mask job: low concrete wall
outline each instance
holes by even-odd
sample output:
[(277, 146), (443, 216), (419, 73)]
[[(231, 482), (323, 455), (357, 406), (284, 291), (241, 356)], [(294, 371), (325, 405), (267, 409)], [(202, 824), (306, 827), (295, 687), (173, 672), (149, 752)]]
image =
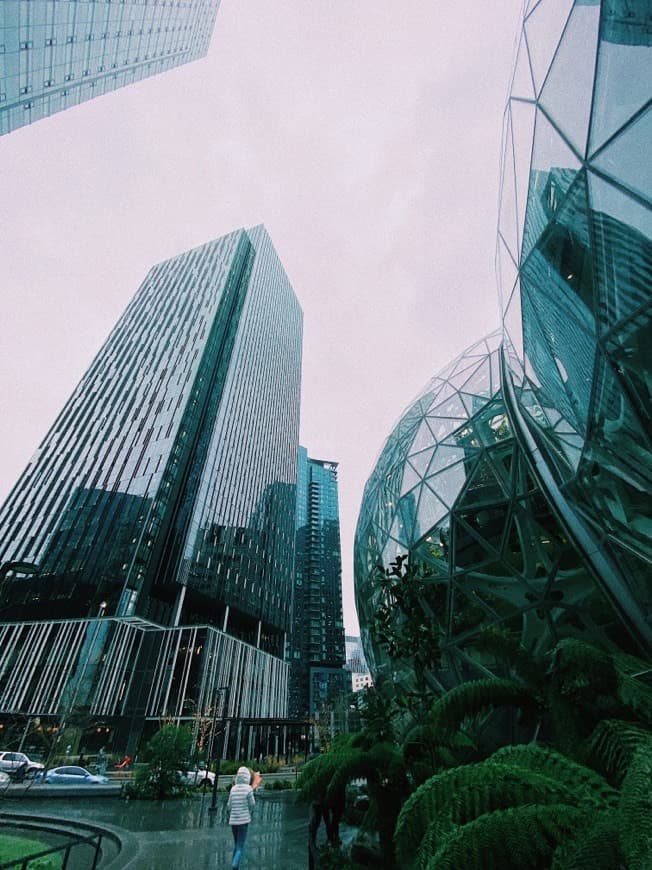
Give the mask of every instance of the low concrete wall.
[(11, 798), (60, 798), (81, 797), (85, 798), (108, 797), (117, 797), (123, 792), (121, 783), (97, 784), (85, 786), (59, 785), (31, 782), (27, 783), (13, 784), (2, 787), (0, 794)]

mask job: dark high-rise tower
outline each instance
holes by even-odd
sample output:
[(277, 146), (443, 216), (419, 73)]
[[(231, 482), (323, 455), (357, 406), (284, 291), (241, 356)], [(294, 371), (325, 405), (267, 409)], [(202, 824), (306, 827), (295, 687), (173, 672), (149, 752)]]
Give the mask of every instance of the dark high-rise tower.
[(337, 476), (337, 463), (308, 458), (306, 448), (300, 447), (297, 480), (297, 536), (295, 602), (292, 649), (291, 712), (296, 716), (315, 715), (322, 704), (340, 695), (350, 687), (348, 674), (344, 670), (345, 650), (342, 608), (341, 561)]
[[(232, 689), (233, 706), (242, 691), (255, 693), (262, 674), (276, 686), (275, 700), (263, 715), (285, 715), (286, 666), (282, 661), (291, 616), (295, 538), (294, 518), (299, 418), (302, 312), (265, 229), (235, 232), (153, 267), (0, 510), (0, 563), (19, 561), (38, 565), (39, 573), (25, 578), (7, 576), (2, 585), (3, 618), (13, 623), (93, 619), (101, 608), (103, 623), (158, 626), (168, 633), (182, 626), (203, 626), (239, 641), (233, 649), (233, 670), (218, 677), (224, 684), (240, 678), (244, 645), (263, 657), (246, 679), (255, 679), (248, 689)], [(210, 689), (207, 671), (199, 667), (194, 698)], [(197, 662), (210, 643), (198, 640)]]
[(100, 95), (204, 56), (207, 52), (220, 0), (194, 0), (190, 2), (161, 3), (150, 0), (68, 0), (56, 2), (49, 0), (4, 0), (0, 5), (0, 135)]

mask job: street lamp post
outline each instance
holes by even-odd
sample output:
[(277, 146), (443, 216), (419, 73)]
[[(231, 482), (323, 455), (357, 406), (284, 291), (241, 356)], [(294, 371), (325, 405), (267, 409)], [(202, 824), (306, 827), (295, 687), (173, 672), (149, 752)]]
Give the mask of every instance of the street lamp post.
[(219, 775), (221, 756), (223, 754), (224, 742), (224, 731), (225, 715), (229, 694), (230, 686), (222, 686), (215, 689), (216, 693), (219, 698), (219, 693), (224, 692), (224, 700), (220, 717), (222, 725), (221, 738), (218, 742), (218, 750), (215, 754), (215, 732), (217, 725), (217, 720), (218, 704), (214, 703), (213, 718), (213, 728), (212, 732), (213, 738), (211, 742), (212, 752), (215, 759), (215, 775), (213, 783), (211, 804), (209, 808), (210, 813), (217, 813), (217, 798)]

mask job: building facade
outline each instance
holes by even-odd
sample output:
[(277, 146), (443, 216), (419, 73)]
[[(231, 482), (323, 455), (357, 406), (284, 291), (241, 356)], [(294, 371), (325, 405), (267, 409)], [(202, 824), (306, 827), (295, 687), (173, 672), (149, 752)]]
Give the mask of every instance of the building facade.
[(368, 669), (360, 637), (358, 636), (345, 635), (346, 667), (351, 673), (363, 674), (368, 673)]
[[(376, 615), (387, 599), (380, 573), (399, 556), (405, 556), (423, 572), (417, 604), (432, 630), (423, 644), (438, 643), (440, 661), (423, 676), (434, 692), (439, 693), (467, 679), (486, 676), (494, 666), (480, 650), (486, 629), (510, 630), (529, 651), (539, 655), (567, 635), (578, 635), (602, 644), (614, 639), (626, 647), (632, 644), (626, 627), (613, 611), (585, 560), (569, 540), (530, 468), (529, 458), (516, 437), (502, 394), (500, 371), (502, 334), (498, 331), (473, 345), (427, 383), (402, 415), (385, 444), (364, 493), (355, 540), (356, 601), (366, 653), (375, 679), (383, 674), (412, 689), (415, 663), (409, 658), (391, 660), (373, 627)], [(392, 615), (394, 629), (401, 630), (403, 615), (397, 606)]]
[(338, 496), (337, 463), (309, 458), (306, 449), (300, 446), (297, 480), (295, 602), (291, 652), (292, 674), (290, 707), (295, 717), (315, 717), (322, 706), (341, 696), (349, 687), (349, 675), (344, 671), (345, 655), (341, 581), (341, 557)]
[[(19, 656), (28, 654), (36, 669), (53, 669), (47, 654), (39, 665), (37, 650), (47, 651), (58, 635), (69, 637), (68, 652), (56, 641), (62, 673), (45, 707), (45, 697), (23, 685), (24, 713), (51, 716), (65, 705), (72, 681), (78, 703), (83, 682), (89, 686), (84, 701), (89, 708), (107, 703), (110, 694), (95, 695), (108, 679), (121, 700), (112, 717), (178, 715), (187, 701), (206, 711), (219, 672), (220, 687), (230, 686), (228, 716), (287, 716), (286, 638), (291, 625), (295, 539), (294, 525), (301, 369), (302, 311), (265, 229), (239, 230), (153, 267), (0, 510), (0, 561), (5, 567), (2, 586), (3, 615), (15, 654), (0, 650), (0, 710), (23, 710), (19, 696), (7, 694)], [(151, 672), (167, 644), (171, 652), (157, 674), (168, 682), (161, 686)], [(30, 576), (6, 568), (17, 561), (33, 567)], [(265, 692), (258, 698), (254, 674), (267, 675)]]
[(649, 581), (652, 558), (652, 344), (652, 181), (645, 152), (650, 143), (652, 43), (648, 2), (605, 2), (564, 3), (554, 13), (530, 3), (525, 11), (510, 96), (506, 108), (499, 238), (500, 288), (505, 336), (505, 398), (538, 463), (538, 474), (562, 513), (578, 546), (591, 557), (606, 594), (624, 613), (648, 648), (652, 646), (652, 588)]
[(369, 672), (363, 673), (357, 673), (353, 672), (351, 675), (352, 681), (352, 691), (356, 693), (366, 688), (369, 688), (373, 686), (373, 680)]
[(531, 652), (543, 653), (564, 637), (577, 637), (649, 655), (652, 645), (652, 603), (649, 579), (652, 556), (652, 486), (650, 324), (652, 309), (652, 184), (646, 155), (650, 132), (652, 44), (648, 3), (577, 0), (554, 4), (527, 1), (505, 120), (497, 255), (503, 322), (501, 331), (472, 346), (431, 380), (407, 409), (385, 443), (365, 490), (356, 533), (355, 556), (356, 598), (364, 646), (374, 677), (385, 672), (406, 687), (414, 686), (415, 658), (391, 659), (376, 630), (377, 611), (389, 603), (383, 573), (398, 556), (406, 556), (418, 573), (423, 617), (437, 650), (426, 677), (436, 692), (465, 680), (499, 672), (501, 666), (478, 641), (487, 628), (506, 630)]
[(0, 135), (97, 96), (204, 56), (207, 52), (219, 5), (219, 0), (193, 0), (189, 2), (162, 3), (157, 0), (68, 0), (53, 2), (46, 0), (4, 0), (0, 5)]

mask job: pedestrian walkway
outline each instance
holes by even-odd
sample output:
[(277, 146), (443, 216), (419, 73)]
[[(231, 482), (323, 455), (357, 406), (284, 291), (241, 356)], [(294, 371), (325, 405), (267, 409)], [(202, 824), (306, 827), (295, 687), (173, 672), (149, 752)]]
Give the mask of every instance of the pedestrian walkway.
[[(55, 816), (94, 823), (115, 831), (124, 842), (124, 850), (111, 865), (110, 870), (226, 870), (231, 867), (232, 837), (225, 812), (226, 794), (219, 794), (217, 814), (210, 814), (211, 794), (173, 801), (129, 801), (114, 799), (41, 801), (36, 799), (3, 801), (1, 806), (13, 812), (28, 812), (33, 816)], [(260, 870), (281, 867), (285, 870), (305, 870), (308, 862), (308, 810), (304, 805), (296, 804), (293, 792), (262, 792), (258, 793), (254, 819), (251, 823), (241, 870)]]

